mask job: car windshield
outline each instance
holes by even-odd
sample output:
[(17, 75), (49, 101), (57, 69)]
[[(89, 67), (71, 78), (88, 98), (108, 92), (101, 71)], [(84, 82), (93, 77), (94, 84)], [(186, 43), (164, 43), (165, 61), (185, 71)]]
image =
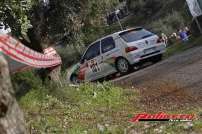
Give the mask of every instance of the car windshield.
[(124, 41), (128, 42), (128, 43), (143, 39), (147, 38), (154, 35), (154, 34), (142, 28), (137, 28), (139, 29), (134, 29), (123, 32), (119, 34), (122, 39), (124, 39)]

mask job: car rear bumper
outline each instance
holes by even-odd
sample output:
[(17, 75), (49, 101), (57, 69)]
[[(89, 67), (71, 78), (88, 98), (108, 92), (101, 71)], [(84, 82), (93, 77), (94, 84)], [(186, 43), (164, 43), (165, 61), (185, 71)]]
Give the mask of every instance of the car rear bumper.
[(135, 64), (145, 59), (148, 59), (157, 55), (158, 55), (162, 54), (166, 52), (166, 45), (163, 43), (156, 45), (153, 47), (152, 47), (145, 49), (137, 51), (131, 52), (133, 53), (129, 53), (127, 56), (127, 58), (131, 65)]

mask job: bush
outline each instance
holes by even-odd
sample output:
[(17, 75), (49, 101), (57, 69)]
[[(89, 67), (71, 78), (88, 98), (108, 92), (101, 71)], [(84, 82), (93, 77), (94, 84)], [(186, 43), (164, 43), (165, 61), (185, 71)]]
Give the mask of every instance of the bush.
[(22, 96), (28, 92), (30, 91), (28, 90), (35, 89), (39, 89), (37, 88), (42, 87), (42, 83), (41, 79), (37, 76), (36, 75), (34, 71), (29, 71), (25, 72), (19, 73), (12, 75), (11, 79), (13, 84), (14, 90), (15, 90), (17, 99), (18, 99)]
[[(121, 106), (123, 106), (126, 101), (123, 96), (123, 90), (109, 83), (97, 84), (89, 83), (82, 84), (78, 87), (70, 87), (64, 84), (65, 85), (60, 86), (56, 83), (48, 83), (48, 82), (44, 85), (34, 83), (31, 79), (35, 80), (39, 78), (33, 76), (35, 75), (30, 72), (21, 74), (23, 76), (18, 75), (19, 77), (28, 82), (35, 84), (30, 91), (28, 87), (29, 92), (19, 98), (19, 102), (25, 113), (25, 117), (27, 122), (27, 127), (29, 127), (33, 133), (65, 133), (69, 132), (74, 133), (80, 133), (85, 130), (89, 130), (99, 132), (96, 127), (97, 123), (101, 123), (105, 122), (104, 118), (109, 118), (113, 112)], [(79, 129), (75, 129), (76, 125)], [(93, 125), (94, 129), (91, 130)], [(104, 116), (100, 116), (101, 113)], [(32, 76), (32, 78), (29, 77)]]
[(151, 27), (155, 32), (160, 33), (162, 32), (168, 34), (172, 34), (173, 32), (177, 32), (178, 29), (185, 26), (185, 21), (183, 17), (180, 13), (175, 11), (176, 12), (171, 13), (173, 14), (168, 14), (167, 16), (163, 18), (153, 22), (149, 27)]
[(131, 12), (133, 12), (135, 17), (130, 21), (137, 21), (133, 24), (138, 25), (143, 25), (143, 26), (153, 30), (154, 32), (159, 33), (163, 32), (167, 34), (170, 34), (177, 31), (177, 29), (178, 29), (185, 26), (185, 25), (188, 26), (191, 22), (191, 18), (188, 16), (191, 15), (187, 11), (188, 8), (184, 6), (185, 2), (184, 0), (177, 0), (179, 1), (173, 0), (169, 0), (165, 1), (159, 0), (128, 0), (128, 6)]
[(73, 48), (73, 46), (69, 46), (62, 48), (58, 49), (58, 53), (59, 53), (62, 59), (62, 70), (66, 70), (67, 68), (68, 67), (69, 67), (79, 61), (80, 57), (80, 53)]

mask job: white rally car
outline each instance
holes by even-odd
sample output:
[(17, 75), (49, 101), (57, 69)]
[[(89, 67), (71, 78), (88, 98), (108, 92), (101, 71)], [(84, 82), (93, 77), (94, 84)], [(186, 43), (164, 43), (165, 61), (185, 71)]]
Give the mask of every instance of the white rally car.
[(72, 68), (68, 74), (68, 79), (73, 83), (89, 81), (94, 81), (105, 77), (118, 72), (122, 74), (128, 73), (130, 71), (137, 65), (143, 61), (150, 60), (155, 62), (161, 60), (163, 54), (166, 50), (166, 44), (155, 34), (142, 28), (132, 28), (112, 34), (103, 38), (99, 39), (90, 45), (85, 52), (81, 59), (79, 63), (78, 63)]

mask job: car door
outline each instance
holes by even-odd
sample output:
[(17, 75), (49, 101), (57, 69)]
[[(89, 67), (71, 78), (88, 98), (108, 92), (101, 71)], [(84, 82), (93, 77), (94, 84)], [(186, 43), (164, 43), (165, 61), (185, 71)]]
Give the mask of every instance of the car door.
[(83, 58), (84, 62), (83, 64), (87, 66), (87, 69), (85, 73), (85, 81), (91, 81), (95, 80), (99, 78), (101, 73), (100, 74), (101, 70), (100, 63), (101, 63), (100, 48), (100, 41), (96, 41), (98, 42), (93, 43), (88, 49), (85, 54)]
[(116, 72), (115, 63), (116, 58), (120, 53), (119, 48), (116, 47), (115, 42), (113, 38), (114, 37), (107, 37), (101, 40), (101, 50), (102, 54), (101, 59), (102, 57), (102, 62), (100, 66), (101, 67), (103, 72), (102, 74), (105, 75), (105, 76)]

